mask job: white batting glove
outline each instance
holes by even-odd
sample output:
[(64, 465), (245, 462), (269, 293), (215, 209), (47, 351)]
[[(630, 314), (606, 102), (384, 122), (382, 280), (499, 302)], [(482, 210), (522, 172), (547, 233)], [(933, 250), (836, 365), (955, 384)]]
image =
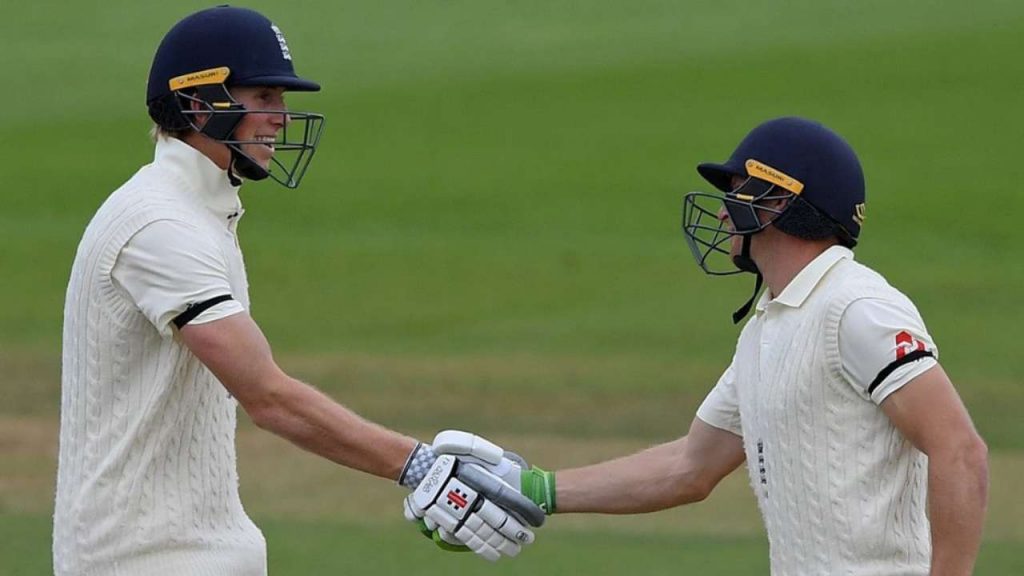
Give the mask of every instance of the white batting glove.
[[(502, 483), (489, 482), (485, 477), (476, 482), (476, 475), (466, 476), (473, 470), (467, 469), (460, 473), (460, 478), (480, 492), (488, 499), (513, 513), (534, 527), (540, 527), (544, 522), (544, 515), (538, 516), (535, 508), (525, 505), (519, 495), (524, 496), (537, 505), (544, 514), (555, 514), (555, 474), (535, 466), (529, 466), (525, 460), (514, 452), (506, 451), (478, 436), (463, 431), (448, 430), (438, 433), (430, 447), (435, 455), (450, 454), (458, 456), (460, 460), (468, 460), (480, 464), (482, 468), (501, 479)], [(511, 495), (509, 488), (517, 493)]]
[(554, 513), (554, 475), (536, 467), (530, 468), (523, 458), (512, 452), (506, 451), (484, 438), (464, 431), (447, 430), (436, 434), (432, 445), (418, 444), (409, 457), (399, 478), (399, 483), (413, 490), (423, 479), (440, 454), (455, 455), (461, 465), (457, 474), (459, 479), (505, 510), (513, 514), (519, 521), (536, 527), (544, 525), (545, 515)]
[(480, 465), (492, 474), (498, 477), (518, 490), (522, 470), (528, 467), (524, 459), (516, 453), (507, 451), (486, 439), (468, 432), (453, 430), (445, 430), (436, 435), (431, 445), (433, 452), (438, 455), (445, 454), (455, 455), (462, 461), (472, 462)]
[(534, 534), (515, 517), (507, 511), (481, 495), (479, 491), (460, 479), (458, 475), (460, 468), (472, 469), (471, 475), (479, 481), (502, 483), (500, 479), (472, 462), (460, 462), (456, 456), (443, 455), (438, 458), (414, 491), (404, 501), (405, 516), (409, 521), (420, 522), (432, 534), (436, 543), (449, 550), (463, 545), (492, 562), (504, 556), (513, 557), (520, 553), (522, 546), (533, 542)]

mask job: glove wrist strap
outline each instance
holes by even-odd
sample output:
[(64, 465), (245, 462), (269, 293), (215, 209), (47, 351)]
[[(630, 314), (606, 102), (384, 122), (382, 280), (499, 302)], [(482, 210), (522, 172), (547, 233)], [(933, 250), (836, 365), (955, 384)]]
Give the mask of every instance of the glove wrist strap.
[(398, 480), (398, 484), (414, 490), (418, 486), (437, 459), (437, 457), (431, 446), (419, 442), (410, 454), (403, 468)]
[(549, 515), (556, 512), (556, 503), (555, 474), (534, 466), (530, 469), (522, 471), (521, 482), (521, 492), (535, 503)]

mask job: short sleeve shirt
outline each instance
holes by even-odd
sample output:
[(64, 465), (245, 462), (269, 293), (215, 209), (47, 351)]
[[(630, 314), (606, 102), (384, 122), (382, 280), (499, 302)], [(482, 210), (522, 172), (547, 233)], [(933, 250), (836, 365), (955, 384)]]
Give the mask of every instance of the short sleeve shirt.
[[(897, 292), (890, 297), (874, 297), (857, 299), (847, 306), (839, 322), (838, 346), (843, 378), (862, 396), (879, 405), (890, 395), (937, 364), (938, 350), (919, 313), (910, 300)], [(732, 362), (698, 409), (697, 416), (710, 425), (742, 436), (741, 418), (734, 365), (738, 360), (734, 357)], [(812, 272), (818, 276), (814, 283), (824, 274), (824, 270)]]
[(742, 436), (741, 416), (739, 408), (739, 401), (736, 388), (735, 371), (731, 363), (698, 409), (697, 416), (703, 421), (717, 428)]
[(846, 309), (839, 323), (839, 347), (843, 376), (855, 388), (869, 395), (872, 401), (879, 404), (892, 393), (937, 364), (938, 351), (919, 313), (908, 299), (863, 298), (852, 302)]
[(202, 310), (187, 322), (191, 324), (207, 323), (244, 311), (242, 304), (233, 297), (227, 263), (215, 243), (189, 223), (173, 220), (160, 220), (147, 225), (132, 237), (122, 250), (112, 271), (115, 282), (122, 287), (141, 312), (163, 336), (170, 336), (175, 319), (198, 305)]

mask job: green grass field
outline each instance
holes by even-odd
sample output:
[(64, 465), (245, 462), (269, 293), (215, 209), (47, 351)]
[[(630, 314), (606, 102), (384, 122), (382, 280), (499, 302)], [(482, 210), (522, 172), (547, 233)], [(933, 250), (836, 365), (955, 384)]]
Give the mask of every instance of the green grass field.
[[(271, 183), (246, 186), (242, 230), (255, 317), (271, 339), (281, 364), (371, 418), (424, 438), (443, 427), (467, 427), (507, 444), (548, 468), (612, 457), (684, 433), (701, 399), (730, 359), (737, 333), (728, 316), (748, 294), (750, 279), (706, 277), (692, 261), (678, 230), (682, 194), (705, 187), (693, 168), (701, 160), (723, 160), (750, 127), (769, 117), (794, 114), (817, 118), (844, 134), (860, 153), (868, 179), (868, 219), (857, 255), (914, 298), (941, 350), (941, 357), (992, 450), (992, 502), (978, 574), (1024, 574), (1024, 504), (1013, 485), (1024, 472), (1024, 373), (1020, 212), (1024, 211), (1016, 177), (1024, 124), (1024, 3), (1013, 0), (967, 2), (796, 0), (762, 3), (468, 1), (360, 3), (317, 1), (249, 3), (271, 16), (286, 34), (300, 74), (322, 82), (323, 93), (291, 97), (291, 107), (327, 113), (327, 133), (302, 189), (288, 192)], [(153, 4), (114, 0), (104, 3), (7, 3), (0, 24), (8, 101), (0, 110), (0, 274), (0, 575), (48, 573), (59, 398), (60, 326), (66, 278), (79, 236), (101, 200), (152, 156), (143, 92), (150, 59), (162, 35), (180, 16), (208, 4), (187, 1)], [(466, 555), (442, 555), (401, 521), (400, 489), (307, 456), (244, 423), (239, 435), (241, 480), (245, 505), (268, 536), (272, 574), (509, 574), (513, 573), (766, 574), (768, 546), (743, 473), (734, 474), (707, 503), (635, 518), (555, 516), (523, 558), (493, 566)]]

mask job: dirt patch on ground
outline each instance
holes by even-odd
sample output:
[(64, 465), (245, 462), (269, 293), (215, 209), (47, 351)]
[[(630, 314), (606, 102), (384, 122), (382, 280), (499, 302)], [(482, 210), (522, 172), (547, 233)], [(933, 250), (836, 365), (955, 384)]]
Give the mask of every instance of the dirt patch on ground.
[(43, 510), (52, 510), (56, 478), (56, 470), (59, 424), (56, 418), (33, 417), (13, 418), (0, 416), (0, 512), (28, 512), (37, 513)]
[(431, 430), (440, 424), (492, 433), (528, 431), (555, 436), (658, 439), (684, 433), (697, 406), (718, 377), (716, 370), (628, 355), (603, 357), (514, 355), (447, 357), (387, 356), (348, 354), (333, 356), (290, 356), (280, 362), (297, 376), (317, 386), (371, 419), (396, 427)]

